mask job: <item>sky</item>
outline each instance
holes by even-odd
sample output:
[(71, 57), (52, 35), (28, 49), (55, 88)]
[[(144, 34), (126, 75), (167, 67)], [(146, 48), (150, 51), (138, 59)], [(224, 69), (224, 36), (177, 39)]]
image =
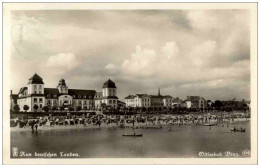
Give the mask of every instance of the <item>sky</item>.
[(93, 89), (98, 92), (102, 90), (103, 83), (109, 78), (116, 83), (119, 100), (123, 100), (126, 95), (140, 93), (157, 94), (159, 87), (162, 95), (168, 95), (185, 99), (189, 96), (199, 96), (213, 100), (243, 99), (250, 100), (250, 14), (248, 10), (220, 10), (59, 10), (12, 11), (11, 18), (11, 87), (14, 93), (18, 93), (20, 88), (26, 86), (29, 78), (35, 73), (42, 77), (46, 87), (55, 88), (61, 78), (65, 79), (68, 87), (72, 89)]

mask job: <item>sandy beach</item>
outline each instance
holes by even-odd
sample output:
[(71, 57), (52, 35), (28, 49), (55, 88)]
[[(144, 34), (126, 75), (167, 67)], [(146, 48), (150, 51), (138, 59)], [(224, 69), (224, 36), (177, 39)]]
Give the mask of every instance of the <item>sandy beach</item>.
[[(119, 128), (119, 124), (113, 123), (109, 123), (111, 124), (101, 124), (100, 126), (91, 124), (87, 125), (80, 124), (76, 125), (64, 125), (44, 126), (40, 126), (38, 127), (38, 131), (58, 130), (62, 130), (79, 129), (91, 129), (110, 128)], [(179, 122), (170, 123), (172, 122), (165, 123), (167, 122), (160, 122), (160, 124), (156, 124), (154, 125), (150, 122), (144, 123), (138, 123), (136, 122), (134, 126), (137, 129), (143, 129), (150, 126), (157, 126), (178, 125), (192, 125), (190, 124), (199, 125), (203, 126), (202, 125), (201, 123), (194, 123), (191, 121), (181, 123), (178, 121)], [(220, 123), (220, 125), (225, 124), (241, 122), (246, 122), (250, 121), (250, 118), (235, 118), (234, 121), (224, 120), (224, 123)], [(11, 132), (16, 132), (33, 131), (30, 129), (32, 128), (27, 126), (22, 128), (21, 128), (18, 126), (14, 127), (11, 127)], [(131, 123), (126, 123), (124, 124), (126, 128), (133, 128), (133, 124)], [(209, 123), (215, 123), (218, 121), (216, 120), (210, 120)]]

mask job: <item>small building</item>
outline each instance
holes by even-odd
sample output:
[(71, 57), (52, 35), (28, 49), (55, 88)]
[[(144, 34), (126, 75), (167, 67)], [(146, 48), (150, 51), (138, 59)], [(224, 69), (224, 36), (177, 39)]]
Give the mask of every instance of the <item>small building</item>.
[[(11, 89), (10, 98), (10, 110), (13, 110), (15, 105), (17, 105), (17, 102), (18, 94), (13, 94)], [(21, 108), (21, 107), (20, 106), (20, 108)]]
[(182, 100), (178, 97), (174, 98), (172, 100), (172, 107), (181, 107), (181, 106), (183, 102), (183, 100)]
[(199, 96), (187, 96), (186, 102), (187, 106), (187, 108), (203, 109), (205, 108), (206, 102), (204, 98)]

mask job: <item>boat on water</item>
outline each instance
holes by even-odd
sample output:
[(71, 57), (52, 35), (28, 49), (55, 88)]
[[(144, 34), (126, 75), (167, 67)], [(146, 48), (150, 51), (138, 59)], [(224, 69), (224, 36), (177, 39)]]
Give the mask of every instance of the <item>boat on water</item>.
[(162, 128), (161, 124), (160, 126), (147, 126), (144, 128), (149, 129), (162, 129)]
[(245, 128), (243, 129), (244, 128), (237, 129), (239, 128), (231, 128), (231, 132), (245, 132)]
[(122, 136), (135, 137), (142, 137), (144, 135), (140, 134), (123, 134)]
[(204, 124), (202, 125), (204, 126), (214, 126), (218, 123), (206, 123)]

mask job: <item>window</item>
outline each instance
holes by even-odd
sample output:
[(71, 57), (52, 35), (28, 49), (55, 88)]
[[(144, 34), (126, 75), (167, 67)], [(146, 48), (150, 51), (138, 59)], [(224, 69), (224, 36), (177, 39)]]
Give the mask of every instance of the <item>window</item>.
[(112, 102), (112, 100), (109, 100), (110, 105)]
[(39, 91), (39, 94), (41, 94), (41, 91)]
[(48, 99), (47, 104), (50, 105), (51, 103), (50, 99), (49, 101)]
[(116, 100), (113, 100), (113, 103), (116, 103)]
[(80, 94), (78, 97), (79, 98), (81, 98)]
[(75, 94), (74, 96), (73, 94), (73, 98), (76, 98)]
[(37, 98), (34, 98), (34, 102), (37, 102)]
[(39, 98), (39, 101), (42, 102), (43, 101), (42, 98)]
[(83, 96), (83, 98), (86, 98), (86, 96)]
[(42, 104), (40, 104), (40, 108), (42, 108)]
[(34, 93), (35, 94), (38, 92), (35, 90)]

